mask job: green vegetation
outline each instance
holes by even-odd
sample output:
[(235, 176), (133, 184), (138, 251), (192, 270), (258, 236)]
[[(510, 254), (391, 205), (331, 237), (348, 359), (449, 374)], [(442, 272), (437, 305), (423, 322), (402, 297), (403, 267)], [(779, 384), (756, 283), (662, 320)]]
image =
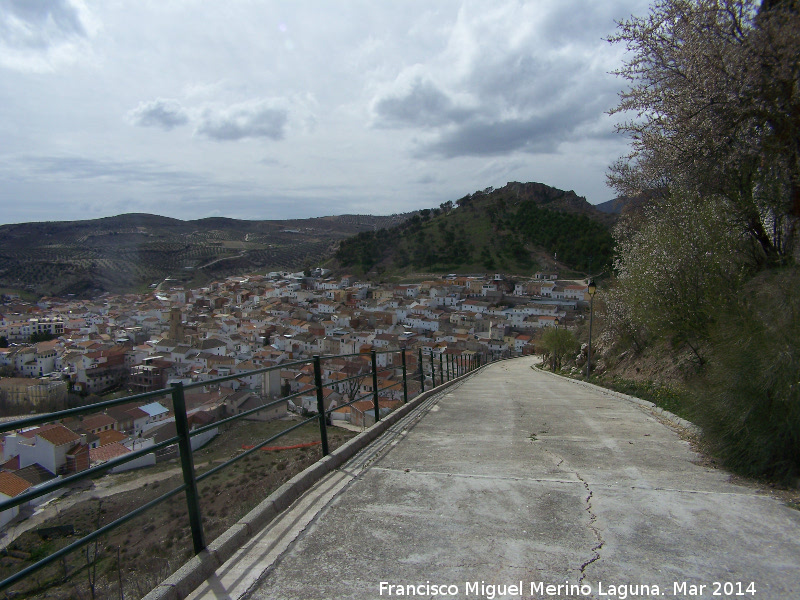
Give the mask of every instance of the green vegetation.
[(684, 390), (673, 385), (664, 385), (649, 381), (636, 381), (615, 376), (610, 378), (604, 378), (596, 380), (592, 379), (592, 382), (616, 391), (652, 402), (659, 407), (685, 419), (690, 420), (695, 416), (693, 412), (694, 398)]
[(687, 346), (701, 365), (705, 360), (705, 346), (719, 306), (736, 288), (745, 259), (741, 237), (730, 234), (732, 226), (731, 220), (719, 204), (707, 198), (696, 199), (678, 192), (658, 203), (647, 207), (638, 215), (624, 219), (615, 230), (617, 257), (615, 262), (617, 286), (622, 293), (613, 300), (624, 303), (630, 310), (627, 316), (634, 324), (633, 328), (670, 341), (674, 347)]
[(612, 166), (609, 178), (622, 195), (647, 190), (648, 203), (641, 211), (627, 215), (614, 230), (617, 246), (614, 279), (602, 292), (606, 330), (617, 352), (627, 347), (635, 353), (664, 343), (673, 353), (690, 352), (695, 366), (685, 379), (686, 393), (662, 401), (702, 427), (705, 445), (728, 467), (742, 473), (792, 482), (800, 475), (800, 331), (800, 269), (795, 261), (800, 215), (800, 94), (796, 94), (800, 65), (800, 12), (796, 1), (729, 0), (725, 2), (664, 0), (654, 4), (648, 17), (623, 22), (612, 42), (624, 44), (632, 53), (618, 74), (631, 83), (615, 111), (640, 116), (618, 126), (632, 138), (632, 152)]
[(713, 354), (706, 371), (698, 386), (700, 393), (693, 418), (704, 430), (709, 448), (728, 465), (747, 475), (765, 475), (790, 481), (800, 473), (800, 331), (800, 269), (776, 269), (760, 274), (746, 285), (739, 294), (721, 313), (711, 333)]
[(29, 342), (32, 344), (49, 341), (56, 339), (56, 336), (50, 333), (46, 332), (37, 332), (30, 335)]
[(444, 203), (438, 208), (422, 210), (407, 221), (393, 228), (361, 233), (341, 243), (335, 257), (343, 267), (384, 276), (418, 270), (443, 272), (450, 271), (494, 271), (529, 273), (542, 260), (549, 266), (560, 263), (583, 272), (599, 272), (610, 263), (613, 241), (608, 228), (608, 216), (599, 213), (572, 192), (565, 192), (539, 184), (512, 184), (497, 190), (489, 189), (466, 196), (455, 203)]
[(552, 327), (545, 330), (542, 335), (540, 344), (544, 351), (545, 357), (545, 364), (549, 361), (552, 371), (560, 370), (564, 361), (567, 357), (576, 353), (579, 348), (579, 344), (573, 333), (569, 330), (565, 328)]
[(580, 271), (592, 273), (600, 272), (608, 266), (613, 249), (613, 240), (606, 226), (584, 215), (574, 215), (538, 207), (534, 204), (529, 203), (520, 207), (514, 216), (512, 227), (521, 234), (526, 242), (542, 247), (550, 253), (558, 256), (560, 261)]

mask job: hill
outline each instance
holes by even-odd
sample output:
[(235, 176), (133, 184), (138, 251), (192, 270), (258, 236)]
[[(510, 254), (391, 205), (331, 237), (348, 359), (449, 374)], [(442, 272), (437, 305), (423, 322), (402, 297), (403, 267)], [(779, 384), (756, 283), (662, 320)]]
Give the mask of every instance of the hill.
[(404, 275), (414, 271), (464, 272), (501, 270), (510, 273), (529, 273), (533, 270), (558, 268), (587, 273), (600, 273), (610, 262), (614, 242), (608, 230), (618, 216), (599, 211), (572, 191), (564, 191), (538, 183), (512, 183), (498, 189), (489, 188), (468, 195), (455, 202), (447, 202), (434, 209), (425, 209), (395, 227), (378, 231), (365, 231), (350, 239), (342, 241), (335, 257), (343, 268), (381, 276)]
[(331, 255), (338, 241), (357, 233), (396, 225), (407, 219), (409, 215), (376, 216), (352, 215), (293, 220), (251, 221), (222, 218), (208, 218), (188, 221), (146, 214), (127, 214), (91, 220), (0, 225), (0, 288), (30, 292), (39, 295), (68, 295), (91, 296), (104, 292), (137, 292), (169, 276), (190, 285), (200, 285), (212, 279), (243, 272), (302, 269)]

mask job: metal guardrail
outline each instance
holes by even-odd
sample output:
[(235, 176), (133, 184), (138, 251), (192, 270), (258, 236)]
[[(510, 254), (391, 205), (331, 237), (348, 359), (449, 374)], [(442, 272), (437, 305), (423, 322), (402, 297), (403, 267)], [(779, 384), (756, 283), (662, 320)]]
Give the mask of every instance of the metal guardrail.
[[(433, 387), (444, 383), (467, 373), (496, 358), (493, 354), (474, 353), (467, 355), (438, 354), (438, 367), (433, 349), (426, 354), (418, 350), (416, 373), (408, 373), (408, 350), (402, 349), (342, 355), (319, 356), (188, 384), (177, 383), (170, 387), (71, 409), (29, 417), (0, 424), (0, 435), (38, 425), (62, 421), (68, 417), (100, 412), (120, 405), (155, 399), (170, 394), (175, 418), (176, 436), (155, 444), (28, 491), (0, 503), (0, 513), (69, 486), (79, 481), (99, 476), (125, 463), (177, 444), (183, 480), (182, 484), (8, 577), (0, 582), (0, 591), (5, 590), (36, 572), (95, 540), (178, 494), (184, 491), (194, 553), (198, 553), (207, 548), (197, 484), (292, 431), (316, 420), (318, 424), (323, 457), (329, 454), (327, 430), (329, 416), (333, 411), (372, 397), (374, 422), (381, 420), (380, 392), (399, 388), (400, 382), (378, 389), (378, 376), (395, 369), (378, 370), (377, 357), (383, 354), (401, 354), (403, 404), (409, 401), (408, 380), (418, 380), (422, 394), (428, 380)], [(285, 429), (221, 464), (197, 476), (194, 464), (191, 438), (226, 423), (233, 422), (303, 395), (308, 395), (309, 391), (296, 392), (230, 417), (190, 430), (184, 392), (192, 389), (307, 364), (313, 364), (315, 389), (317, 400), (317, 413)], [(369, 359), (370, 367), (368, 371), (328, 384), (338, 385), (357, 379), (361, 381), (372, 375), (372, 390), (345, 403), (325, 410), (322, 363), (327, 360), (353, 357)]]

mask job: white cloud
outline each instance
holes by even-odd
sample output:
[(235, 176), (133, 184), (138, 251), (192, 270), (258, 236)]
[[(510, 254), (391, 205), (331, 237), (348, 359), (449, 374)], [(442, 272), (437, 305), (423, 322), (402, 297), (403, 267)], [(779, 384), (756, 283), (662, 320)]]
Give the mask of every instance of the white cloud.
[(51, 71), (62, 65), (72, 63), (90, 54), (90, 38), (94, 36), (100, 26), (83, 3), (77, 0), (0, 0), (0, 66), (19, 71), (44, 72)]

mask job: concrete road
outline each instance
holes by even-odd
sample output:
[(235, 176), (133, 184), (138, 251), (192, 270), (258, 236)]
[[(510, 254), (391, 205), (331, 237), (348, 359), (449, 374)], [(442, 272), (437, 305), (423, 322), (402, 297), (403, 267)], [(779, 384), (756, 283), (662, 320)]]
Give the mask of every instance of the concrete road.
[(440, 598), (753, 598), (759, 600), (800, 598), (800, 513), (752, 489), (732, 484), (725, 473), (698, 465), (698, 457), (676, 431), (636, 403), (530, 369), (531, 358), (496, 363), (429, 400), (340, 470), (329, 475), (220, 569), (191, 598), (315, 599)]

